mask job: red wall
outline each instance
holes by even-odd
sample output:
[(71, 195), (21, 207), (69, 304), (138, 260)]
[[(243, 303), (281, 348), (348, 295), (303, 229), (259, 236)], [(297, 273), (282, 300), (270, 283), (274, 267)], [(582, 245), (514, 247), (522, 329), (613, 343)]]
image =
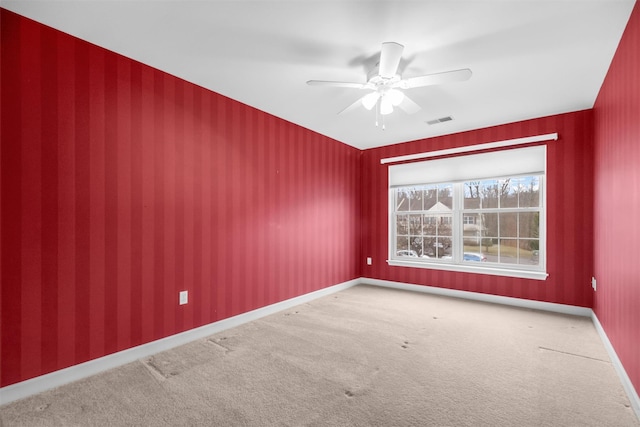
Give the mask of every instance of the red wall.
[(594, 233), (595, 275), (597, 283), (594, 305), (595, 312), (633, 384), (636, 390), (640, 390), (640, 269), (639, 265), (640, 241), (640, 3), (636, 3), (624, 34), (594, 107), (595, 133), (595, 160)]
[[(578, 112), (526, 121), (364, 151), (362, 166), (363, 212), (365, 213), (361, 256), (374, 258), (372, 266), (361, 264), (364, 277), (520, 298), (588, 307), (592, 305), (592, 290), (590, 286), (592, 271), (592, 168), (593, 162), (592, 139), (592, 110)], [(380, 165), (380, 159), (389, 157), (544, 134), (559, 133), (559, 140), (547, 143), (547, 270), (550, 276), (544, 281), (393, 266), (387, 265), (388, 249), (388, 165)]]
[[(1, 220), (1, 387), (299, 295), (359, 277), (359, 172), (360, 151), (70, 36), (0, 9), (2, 38), (0, 186)], [(189, 305), (178, 306), (178, 291), (189, 290)]]

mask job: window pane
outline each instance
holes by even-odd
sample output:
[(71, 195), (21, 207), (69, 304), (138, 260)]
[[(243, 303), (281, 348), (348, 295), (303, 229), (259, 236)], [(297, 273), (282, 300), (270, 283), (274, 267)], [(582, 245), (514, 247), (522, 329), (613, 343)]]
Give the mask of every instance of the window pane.
[(444, 257), (449, 256), (451, 255), (452, 243), (451, 239), (449, 238), (439, 238), (436, 243), (436, 249), (437, 257), (440, 258)]
[[(453, 211), (452, 210), (449, 206), (445, 205), (440, 199), (436, 202), (436, 204), (429, 208), (428, 212), (435, 214), (444, 215), (449, 214)], [(452, 202), (449, 199), (448, 203)]]
[(519, 263), (526, 265), (539, 265), (539, 241), (532, 239), (525, 239), (520, 241)]
[(519, 241), (519, 263), (526, 265), (539, 265), (539, 249), (538, 251), (539, 244), (538, 240), (530, 239), (523, 239)]
[(520, 179), (519, 202), (519, 207), (536, 207), (540, 206), (540, 178), (537, 176), (532, 176), (530, 177), (524, 177)]
[(397, 255), (403, 255), (405, 254), (401, 252), (403, 251), (408, 251), (409, 249), (409, 238), (406, 236), (398, 236), (396, 240), (396, 245)]
[(413, 236), (422, 234), (422, 227), (421, 220), (422, 216), (418, 214), (411, 214), (413, 215), (409, 215), (409, 234)]
[(396, 220), (396, 234), (399, 235), (407, 235), (408, 233), (408, 215), (397, 215)]
[(539, 238), (539, 212), (523, 212), (519, 214), (519, 237), (524, 238)]
[(423, 215), (423, 220), (422, 233), (425, 235), (435, 235), (437, 231), (437, 217), (433, 215), (430, 215), (427, 214)]
[(497, 180), (487, 180), (481, 182), (481, 190), (480, 194), (481, 198), (481, 208), (485, 209), (498, 208), (499, 192), (499, 184)]
[(492, 238), (484, 238), (481, 242), (482, 244), (473, 248), (465, 247), (465, 252), (479, 253), (486, 257), (486, 262), (498, 262), (498, 256), (499, 248), (497, 244), (498, 239)]
[(405, 211), (409, 210), (409, 191), (405, 189), (398, 189), (395, 191), (396, 197), (396, 211)]
[(410, 248), (413, 252), (412, 251), (412, 256), (421, 256), (423, 252), (423, 241), (422, 237), (413, 237), (413, 235), (410, 239)]
[(446, 255), (451, 253), (451, 240), (446, 238), (431, 237), (431, 238), (424, 239), (425, 243), (425, 254), (432, 258), (441, 258)]
[(452, 218), (451, 214), (446, 216), (441, 216), (438, 223), (437, 228), (437, 232), (439, 236), (451, 236), (452, 234), (452, 226), (451, 228), (452, 222)]
[(480, 193), (480, 184), (479, 180), (474, 182), (468, 182), (464, 183), (464, 209), (479, 209), (481, 200)]
[[(464, 250), (467, 255), (467, 259), (469, 262), (469, 254), (480, 254), (485, 258), (483, 262), (494, 263), (498, 263), (498, 254), (499, 250), (498, 243), (498, 239), (482, 239), (482, 245), (476, 247), (472, 249), (465, 246)], [(470, 261), (478, 261), (475, 257)]]
[(499, 213), (499, 221), (500, 237), (518, 237), (518, 213)]
[(427, 256), (431, 258), (435, 258), (436, 257), (435, 248), (437, 238), (434, 236), (431, 236), (423, 238), (423, 249), (422, 256)]
[(449, 185), (440, 185), (438, 192), (438, 201), (443, 205), (450, 210), (453, 209), (453, 187), (450, 183)]
[(481, 233), (483, 237), (490, 238), (498, 238), (498, 213), (486, 213), (480, 215), (481, 221)]
[(437, 187), (435, 186), (424, 187), (424, 210), (429, 210), (435, 206), (437, 202)]
[(518, 259), (518, 241), (515, 239), (499, 239), (500, 244), (499, 247), (499, 263), (513, 264), (517, 263)]
[(421, 211), (423, 207), (422, 203), (423, 195), (423, 191), (420, 189), (415, 189), (414, 187), (410, 193), (410, 210), (413, 211)]
[(514, 208), (518, 207), (518, 180), (516, 179), (507, 178), (499, 181), (500, 203), (500, 208)]
[(464, 245), (472, 245), (479, 246), (482, 236), (482, 227), (481, 214), (475, 214), (465, 213), (463, 217), (463, 235)]

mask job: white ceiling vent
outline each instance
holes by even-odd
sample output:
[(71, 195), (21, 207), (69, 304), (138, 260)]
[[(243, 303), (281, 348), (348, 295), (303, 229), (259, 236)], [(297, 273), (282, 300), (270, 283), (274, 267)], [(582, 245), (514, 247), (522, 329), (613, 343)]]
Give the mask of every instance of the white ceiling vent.
[(445, 116), (447, 117), (442, 117), (437, 119), (429, 120), (431, 121), (426, 121), (427, 124), (432, 125), (449, 121), (453, 120), (454, 119), (450, 116)]

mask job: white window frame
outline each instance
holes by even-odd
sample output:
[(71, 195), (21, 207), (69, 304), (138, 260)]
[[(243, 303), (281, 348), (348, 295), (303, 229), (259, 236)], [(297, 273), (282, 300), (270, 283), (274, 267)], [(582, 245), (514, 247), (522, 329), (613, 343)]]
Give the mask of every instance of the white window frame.
[[(477, 177), (465, 175), (463, 179), (456, 179), (455, 174), (448, 176), (447, 183), (452, 183), (454, 187), (453, 200), (453, 221), (452, 238), (454, 251), (451, 260), (424, 258), (399, 257), (394, 253), (396, 244), (395, 205), (395, 188), (437, 184), (443, 183), (442, 181), (434, 182), (434, 175), (427, 172), (426, 177), (432, 182), (414, 182), (404, 185), (392, 185), (393, 182), (419, 180), (424, 177), (406, 177), (412, 175), (422, 167), (443, 171), (448, 164), (446, 160), (437, 164), (438, 160), (430, 160), (407, 166), (408, 173), (402, 170), (393, 177), (390, 169), (388, 220), (388, 264), (392, 266), (420, 268), (502, 276), (541, 280), (547, 280), (546, 266), (546, 147), (542, 146), (544, 150), (544, 160), (543, 170), (536, 173), (528, 169), (536, 168), (528, 164), (528, 158), (523, 163), (523, 173), (513, 173), (515, 166), (507, 166), (507, 174), (500, 174), (498, 169), (498, 176), (482, 175)], [(522, 176), (524, 175), (540, 175), (539, 238), (539, 255), (538, 264), (534, 266), (522, 265), (473, 263), (463, 261), (464, 244), (463, 239), (464, 216), (467, 211), (463, 209), (464, 189), (464, 181), (495, 179)], [(465, 161), (464, 157), (477, 159), (492, 158), (488, 152), (489, 156), (476, 155), (462, 156), (460, 161)], [(527, 150), (519, 148), (506, 155), (517, 154), (517, 150)]]

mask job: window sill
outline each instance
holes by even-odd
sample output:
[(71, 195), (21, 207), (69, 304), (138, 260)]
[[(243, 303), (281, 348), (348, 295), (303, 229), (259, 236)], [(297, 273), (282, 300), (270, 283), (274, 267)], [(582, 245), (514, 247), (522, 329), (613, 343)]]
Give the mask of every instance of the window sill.
[(395, 260), (387, 260), (388, 265), (394, 266), (420, 268), (470, 273), (521, 278), (539, 280), (547, 280), (548, 273), (541, 271), (537, 271), (513, 269), (496, 268), (487, 266), (475, 266), (467, 264), (436, 263), (434, 262), (428, 263), (417, 261)]

